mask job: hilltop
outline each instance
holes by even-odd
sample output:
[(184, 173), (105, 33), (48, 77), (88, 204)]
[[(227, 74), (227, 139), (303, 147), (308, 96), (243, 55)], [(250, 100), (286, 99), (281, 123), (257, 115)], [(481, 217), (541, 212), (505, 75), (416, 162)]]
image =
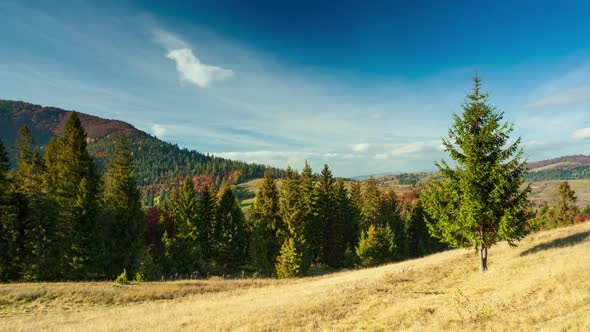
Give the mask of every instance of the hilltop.
[(194, 330), (378, 330), (412, 329), (449, 330), (540, 330), (590, 330), (590, 286), (587, 282), (587, 272), (590, 267), (590, 222), (569, 227), (536, 233), (519, 242), (515, 249), (502, 242), (490, 250), (490, 270), (484, 275), (477, 272), (475, 252), (463, 249), (449, 251), (422, 258), (369, 269), (346, 271), (328, 275), (291, 280), (256, 279), (158, 282), (116, 286), (109, 282), (49, 284), (0, 284), (0, 330), (163, 330), (189, 329)]
[[(117, 134), (127, 135), (135, 160), (136, 178), (143, 191), (145, 205), (152, 205), (155, 199), (165, 199), (169, 194), (168, 189), (176, 185), (188, 175), (192, 175), (198, 191), (208, 183), (220, 184), (225, 181), (237, 183), (250, 179), (262, 177), (265, 170), (269, 169), (278, 176), (283, 171), (263, 165), (226, 159), (204, 154), (196, 151), (181, 148), (176, 145), (163, 141), (140, 130), (128, 123), (119, 120), (105, 119), (84, 113), (76, 112), (87, 134), (88, 149), (95, 158), (99, 167), (104, 168), (114, 150), (114, 140)], [(0, 100), (0, 136), (14, 156), (15, 150), (14, 142), (17, 138), (19, 128), (24, 125), (28, 126), (39, 147), (43, 149), (53, 135), (62, 135), (66, 117), (71, 111), (53, 107), (46, 107), (20, 101)]]

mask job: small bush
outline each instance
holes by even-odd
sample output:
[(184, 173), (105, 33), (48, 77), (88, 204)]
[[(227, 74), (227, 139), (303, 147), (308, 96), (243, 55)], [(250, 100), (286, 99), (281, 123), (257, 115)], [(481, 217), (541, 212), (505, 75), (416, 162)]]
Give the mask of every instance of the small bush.
[(275, 265), (278, 279), (287, 278), (298, 277), (302, 275), (302, 255), (300, 251), (297, 247), (294, 238), (287, 238), (283, 244), (281, 249), (280, 254), (277, 258), (276, 265)]
[(347, 246), (347, 247), (343, 255), (343, 257), (340, 263), (340, 267), (347, 268), (353, 268), (356, 264), (357, 266), (357, 261), (358, 259), (355, 252), (351, 248)]
[(158, 275), (157, 271), (157, 267), (154, 262), (150, 254), (143, 257), (140, 265), (139, 270), (135, 275), (135, 281), (142, 282), (147, 281), (151, 281), (156, 280)]
[(115, 282), (122, 285), (127, 285), (130, 283), (127, 274), (126, 269), (124, 269), (122, 273), (116, 278)]
[(359, 259), (359, 265), (362, 267), (369, 267), (378, 265), (390, 261), (392, 257), (395, 247), (394, 236), (393, 232), (389, 226), (381, 227), (376, 227), (371, 225), (367, 231), (362, 233), (359, 244), (356, 249), (356, 253)]

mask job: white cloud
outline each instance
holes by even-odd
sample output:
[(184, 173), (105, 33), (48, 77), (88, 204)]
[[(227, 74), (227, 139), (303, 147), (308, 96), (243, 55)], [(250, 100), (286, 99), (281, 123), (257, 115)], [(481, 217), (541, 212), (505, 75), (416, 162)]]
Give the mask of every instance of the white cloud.
[(180, 77), (181, 81), (187, 81), (196, 85), (202, 88), (208, 87), (212, 81), (219, 81), (224, 80), (233, 76), (233, 71), (231, 70), (215, 66), (207, 65), (201, 62), (190, 49), (186, 48), (169, 50), (166, 57), (176, 62), (176, 68)]
[(543, 97), (532, 103), (526, 107), (532, 108), (553, 107), (569, 105), (581, 103), (586, 102), (590, 102), (590, 86), (584, 86), (560, 92)]
[(152, 127), (152, 133), (156, 136), (160, 138), (167, 134), (167, 129), (161, 125), (159, 124), (154, 124)]
[(444, 146), (442, 145), (440, 141), (420, 141), (422, 142), (417, 142), (397, 144), (393, 145), (393, 147), (383, 153), (379, 153), (374, 156), (374, 159), (379, 160), (385, 160), (394, 158), (399, 157), (425, 157), (430, 158), (434, 155), (444, 150)]
[(221, 81), (233, 76), (233, 71), (228, 69), (203, 63), (195, 54), (190, 45), (179, 37), (175, 35), (162, 30), (157, 29), (153, 31), (154, 41), (164, 47), (167, 51), (166, 58), (175, 61), (178, 74), (181, 82), (187, 81), (199, 87), (203, 88), (208, 87), (214, 81)]
[(357, 144), (353, 144), (352, 146), (352, 150), (356, 152), (366, 152), (369, 148), (370, 145), (367, 143), (359, 143)]
[(573, 138), (580, 140), (590, 138), (590, 127), (586, 128), (584, 128), (576, 130), (572, 135)]

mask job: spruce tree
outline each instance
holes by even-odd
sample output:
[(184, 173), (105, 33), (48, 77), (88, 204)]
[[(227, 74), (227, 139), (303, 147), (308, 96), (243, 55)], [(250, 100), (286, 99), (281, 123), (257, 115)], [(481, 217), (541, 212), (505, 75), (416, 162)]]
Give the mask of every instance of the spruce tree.
[(480, 251), (480, 272), (487, 271), (487, 249), (501, 239), (512, 245), (525, 235), (525, 208), (530, 186), (521, 189), (526, 171), (522, 157), (521, 138), (509, 143), (513, 126), (503, 121), (503, 114), (488, 104), (488, 95), (481, 92), (480, 88), (481, 84), (480, 78), (475, 75), (473, 92), (467, 95), (461, 115), (454, 115), (454, 123), (449, 130), (449, 139), (443, 139), (443, 146), (455, 163), (453, 168), (444, 161), (436, 164), (440, 172), (440, 178), (433, 180), (424, 196), (425, 208), (431, 218), (428, 225), (432, 234), (453, 247), (475, 247)]
[[(313, 213), (314, 217), (310, 226), (310, 238), (309, 238), (312, 257), (312, 260), (327, 263), (327, 248), (330, 244), (330, 236), (327, 232), (334, 224), (336, 210), (335, 197), (335, 182), (331, 172), (328, 166), (324, 164), (324, 167), (315, 186), (313, 196)], [(332, 257), (329, 257), (330, 262), (333, 262)]]
[(354, 222), (354, 226), (355, 228), (354, 233), (350, 234), (349, 243), (350, 248), (354, 249), (357, 244), (360, 237), (362, 218), (363, 199), (361, 181), (356, 181), (351, 184), (350, 191), (351, 212), (353, 216), (356, 220)]
[(408, 250), (408, 246), (406, 234), (406, 226), (400, 216), (397, 197), (393, 189), (381, 194), (378, 215), (378, 224), (381, 226), (389, 226), (395, 234), (395, 240), (396, 248), (394, 260), (403, 260), (409, 255)]
[(20, 215), (22, 222), (22, 236), (19, 240), (23, 249), (19, 257), (22, 262), (22, 277), (26, 280), (47, 280), (54, 279), (60, 274), (57, 270), (59, 253), (55, 251), (57, 244), (55, 236), (58, 210), (54, 201), (50, 199), (45, 190), (45, 182), (46, 168), (38, 150), (34, 147), (35, 143), (29, 130), (26, 126), (19, 129), (19, 137), (16, 143), (19, 152), (17, 156), (17, 167), (14, 179), (16, 189), (24, 199)]
[[(286, 237), (283, 243), (282, 252), (288, 239), (292, 239), (297, 248), (296, 251), (302, 254), (302, 262), (300, 263), (301, 273), (306, 273), (309, 268), (310, 262), (305, 232), (306, 228), (305, 212), (302, 205), (301, 194), (301, 177), (288, 166), (285, 178), (282, 184), (280, 194), (280, 214), (284, 224), (283, 228), (287, 231)], [(277, 273), (279, 273), (277, 265)]]
[(256, 195), (254, 203), (251, 209), (251, 219), (250, 224), (252, 236), (250, 240), (249, 248), (253, 266), (259, 271), (266, 274), (271, 274), (275, 272), (275, 260), (279, 253), (281, 244), (280, 239), (285, 234), (282, 221), (279, 212), (279, 193), (275, 181), (272, 177), (270, 172), (266, 171), (263, 181)]
[(390, 261), (393, 255), (395, 249), (394, 236), (393, 232), (389, 226), (370, 225), (367, 231), (363, 231), (358, 245), (356, 248), (356, 253), (359, 259), (359, 265), (362, 267), (370, 267), (385, 263)]
[(204, 188), (200, 198), (198, 200), (198, 226), (200, 231), (199, 234), (199, 241), (201, 245), (201, 254), (204, 261), (207, 262), (211, 257), (212, 248), (214, 240), (213, 237), (213, 232), (215, 224), (216, 213), (216, 193), (214, 185), (210, 184)]
[(554, 205), (551, 210), (550, 217), (550, 227), (558, 227), (570, 225), (574, 223), (574, 219), (579, 210), (576, 204), (577, 198), (573, 189), (570, 188), (569, 182), (565, 181), (560, 183), (554, 200)]
[(198, 226), (198, 207), (194, 184), (191, 177), (187, 176), (184, 181), (181, 189), (176, 191), (171, 200), (171, 216), (173, 220), (174, 228), (174, 236), (171, 240), (173, 245), (171, 254), (174, 272), (185, 275), (195, 272), (199, 269), (201, 261), (201, 247), (199, 241), (200, 236)]
[(20, 225), (18, 203), (16, 194), (13, 190), (12, 184), (9, 178), (8, 173), (10, 169), (9, 159), (3, 143), (0, 139), (0, 281), (16, 280), (20, 277), (21, 269), (21, 263), (19, 257), (19, 246), (18, 241), (20, 237)]
[(367, 231), (370, 225), (379, 225), (379, 211), (381, 199), (381, 193), (378, 187), (375, 179), (372, 177), (365, 183), (365, 189), (363, 194), (362, 217), (362, 223), (361, 228), (363, 231)]
[(229, 184), (224, 184), (219, 191), (218, 196), (216, 210), (213, 251), (212, 253), (217, 264), (233, 271), (242, 264), (245, 257), (246, 241), (246, 237), (244, 216), (240, 206)]
[(68, 116), (65, 123), (63, 137), (54, 137), (50, 142), (46, 150), (45, 157), (47, 169), (47, 180), (50, 197), (56, 201), (59, 207), (58, 223), (56, 232), (60, 255), (60, 269), (65, 279), (77, 279), (95, 277), (100, 267), (95, 259), (100, 255), (98, 226), (96, 220), (98, 205), (98, 198), (101, 186), (100, 175), (97, 167), (87, 150), (86, 134), (76, 113), (72, 112)]
[(145, 233), (144, 220), (144, 215), (141, 204), (141, 193), (137, 185), (134, 174), (133, 158), (125, 136), (121, 134), (116, 141), (115, 158), (109, 163), (105, 176), (105, 184), (104, 199), (108, 212), (108, 223), (105, 247), (109, 254), (108, 271), (108, 276), (112, 278), (125, 269), (132, 274), (138, 269), (143, 251)]
[(277, 257), (276, 264), (277, 277), (280, 279), (285, 278), (290, 278), (302, 276), (303, 272), (301, 265), (302, 263), (302, 254), (296, 242), (292, 237), (285, 238), (285, 240), (281, 248), (279, 256)]
[(305, 250), (303, 256), (303, 272), (306, 273), (312, 262), (312, 255), (311, 240), (314, 236), (312, 227), (314, 218), (313, 209), (314, 178), (313, 172), (311, 167), (306, 160), (299, 181), (299, 204), (304, 222), (303, 232), (305, 240)]
[(344, 185), (343, 179), (338, 179), (335, 184), (334, 189), (334, 200), (335, 210), (333, 218), (330, 219), (330, 224), (327, 225), (325, 233), (326, 241), (326, 263), (331, 266), (335, 267), (339, 266), (343, 259), (346, 250), (351, 241), (351, 236), (356, 232), (356, 219), (353, 213), (352, 203), (348, 195), (348, 191)]

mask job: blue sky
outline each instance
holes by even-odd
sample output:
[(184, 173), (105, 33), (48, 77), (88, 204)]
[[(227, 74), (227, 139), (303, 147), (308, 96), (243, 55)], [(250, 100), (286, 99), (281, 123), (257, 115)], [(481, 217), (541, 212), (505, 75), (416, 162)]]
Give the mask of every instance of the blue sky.
[(130, 122), (139, 128), (181, 146), (236, 159), (299, 168), (308, 159), (316, 171), (326, 162), (339, 177), (394, 171), (433, 170), (433, 161), (445, 157), (439, 145), (471, 84), (470, 80), (476, 68), (484, 80), (484, 89), (491, 93), (491, 100), (515, 126), (515, 134), (522, 136), (528, 159), (536, 160), (570, 154), (590, 154), (590, 2), (501, 1), (453, 2), (433, 1), (327, 2), (225, 1), (182, 1), (174, 3), (151, 1), (86, 2), (82, 1), (0, 1), (0, 97), (60, 107)]

